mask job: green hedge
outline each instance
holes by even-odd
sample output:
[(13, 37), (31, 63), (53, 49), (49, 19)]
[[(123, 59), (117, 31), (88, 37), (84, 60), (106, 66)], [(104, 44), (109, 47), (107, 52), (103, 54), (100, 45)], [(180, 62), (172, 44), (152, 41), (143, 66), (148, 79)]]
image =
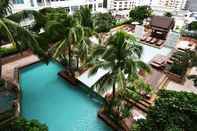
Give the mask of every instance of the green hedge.
[(48, 129), (47, 125), (43, 124), (36, 120), (27, 120), (23, 118), (19, 118), (15, 120), (7, 125), (3, 127), (0, 127), (0, 131), (48, 131)]
[(159, 94), (159, 98), (160, 99), (156, 100), (155, 106), (151, 107), (149, 111), (146, 120), (139, 120), (135, 126), (134, 127), (134, 131), (197, 131), (197, 95), (192, 93), (162, 90)]
[(14, 47), (10, 47), (12, 48), (0, 48), (0, 55), (3, 57), (11, 55), (17, 53), (19, 51)]

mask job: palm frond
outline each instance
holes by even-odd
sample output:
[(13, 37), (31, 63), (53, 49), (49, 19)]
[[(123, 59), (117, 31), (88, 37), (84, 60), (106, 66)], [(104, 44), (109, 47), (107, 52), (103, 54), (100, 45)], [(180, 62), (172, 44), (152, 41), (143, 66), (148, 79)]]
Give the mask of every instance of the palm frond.
[(45, 57), (46, 59), (46, 56), (44, 52), (40, 47), (38, 41), (36, 40), (34, 35), (33, 35), (27, 30), (21, 27), (16, 23), (8, 19), (4, 18), (3, 17), (3, 22), (7, 27), (12, 37), (11, 40), (15, 43), (13, 44), (18, 44), (15, 46), (20, 47), (21, 47), (25, 46), (31, 48), (33, 52), (39, 56), (40, 57)]
[(9, 0), (1, 0), (0, 5), (0, 17), (2, 17), (7, 16), (7, 15), (12, 13), (11, 4)]

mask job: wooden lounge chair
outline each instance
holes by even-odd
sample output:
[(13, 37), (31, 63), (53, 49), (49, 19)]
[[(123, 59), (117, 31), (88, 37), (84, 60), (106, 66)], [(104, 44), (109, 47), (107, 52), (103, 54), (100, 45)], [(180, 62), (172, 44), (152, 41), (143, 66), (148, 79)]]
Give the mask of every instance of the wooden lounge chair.
[(147, 38), (148, 37), (144, 35), (140, 40), (143, 41), (145, 41)]
[(169, 64), (172, 64), (173, 62), (173, 61), (169, 59), (170, 60), (167, 60), (168, 65)]
[(164, 40), (160, 40), (155, 44), (158, 46), (160, 46), (164, 44)]
[(154, 67), (158, 68), (162, 68), (162, 65), (154, 62), (151, 62), (151, 65)]
[(158, 39), (154, 38), (149, 42), (152, 44), (156, 43), (158, 41), (156, 40)]
[(150, 42), (152, 39), (153, 38), (149, 36), (146, 40), (146, 42)]

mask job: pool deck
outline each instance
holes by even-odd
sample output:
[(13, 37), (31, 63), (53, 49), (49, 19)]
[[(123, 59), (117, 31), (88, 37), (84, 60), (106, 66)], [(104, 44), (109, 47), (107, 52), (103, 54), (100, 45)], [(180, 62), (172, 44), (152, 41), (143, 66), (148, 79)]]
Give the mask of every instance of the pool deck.
[(15, 77), (15, 69), (18, 68), (34, 63), (40, 60), (39, 59), (36, 55), (28, 55), (30, 56), (25, 56), (20, 58), (20, 59), (12, 61), (12, 62), (7, 63), (2, 66), (2, 78), (7, 79), (5, 80), (16, 82), (17, 84), (17, 81)]
[(186, 80), (183, 84), (180, 84), (173, 81), (169, 81), (166, 87), (167, 90), (171, 90), (181, 92), (179, 91), (183, 91), (197, 94), (197, 88), (194, 86), (192, 81), (187, 79)]

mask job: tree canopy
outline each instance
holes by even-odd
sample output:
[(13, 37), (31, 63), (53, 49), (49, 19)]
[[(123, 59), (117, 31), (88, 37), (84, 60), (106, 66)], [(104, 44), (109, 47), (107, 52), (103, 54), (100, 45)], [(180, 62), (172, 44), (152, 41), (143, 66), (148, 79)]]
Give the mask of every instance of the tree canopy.
[[(92, 61), (90, 61), (90, 66), (94, 65), (93, 66), (91, 73), (92, 74), (94, 74), (100, 68), (102, 68), (110, 70), (108, 74), (98, 81), (99, 85), (102, 85), (97, 87), (102, 90), (104, 89), (105, 91), (103, 84), (107, 83), (111, 83), (113, 87), (113, 96), (115, 96), (116, 90), (120, 90), (122, 88), (126, 88), (127, 84), (126, 79), (132, 80), (131, 79), (138, 76), (138, 73), (137, 75), (139, 69), (143, 69), (148, 72), (150, 71), (148, 66), (140, 60), (140, 59), (143, 49), (141, 45), (137, 44), (135, 37), (123, 31), (119, 31), (113, 35), (109, 38), (106, 44), (108, 46), (100, 46), (100, 45), (93, 50), (92, 57)], [(127, 78), (124, 76), (128, 76)]]
[(197, 95), (192, 93), (163, 90), (159, 92), (159, 97), (156, 101), (155, 106), (151, 107), (148, 113), (147, 118), (146, 120), (139, 120), (135, 126), (135, 130), (140, 131), (191, 131), (196, 131), (197, 129), (197, 124), (196, 126), (197, 120)]
[(20, 117), (15, 120), (9, 123), (8, 125), (0, 127), (0, 130), (9, 131), (48, 131), (48, 129), (47, 125), (43, 124), (36, 120), (27, 120), (23, 118)]
[(143, 20), (151, 16), (153, 12), (153, 11), (150, 6), (138, 6), (136, 7), (129, 12), (129, 16), (132, 21), (136, 21), (142, 24)]
[(100, 33), (101, 32), (109, 32), (112, 26), (113, 26), (112, 21), (113, 21), (112, 16), (110, 13), (100, 13), (96, 14), (96, 15), (94, 19), (94, 25), (96, 32)]

